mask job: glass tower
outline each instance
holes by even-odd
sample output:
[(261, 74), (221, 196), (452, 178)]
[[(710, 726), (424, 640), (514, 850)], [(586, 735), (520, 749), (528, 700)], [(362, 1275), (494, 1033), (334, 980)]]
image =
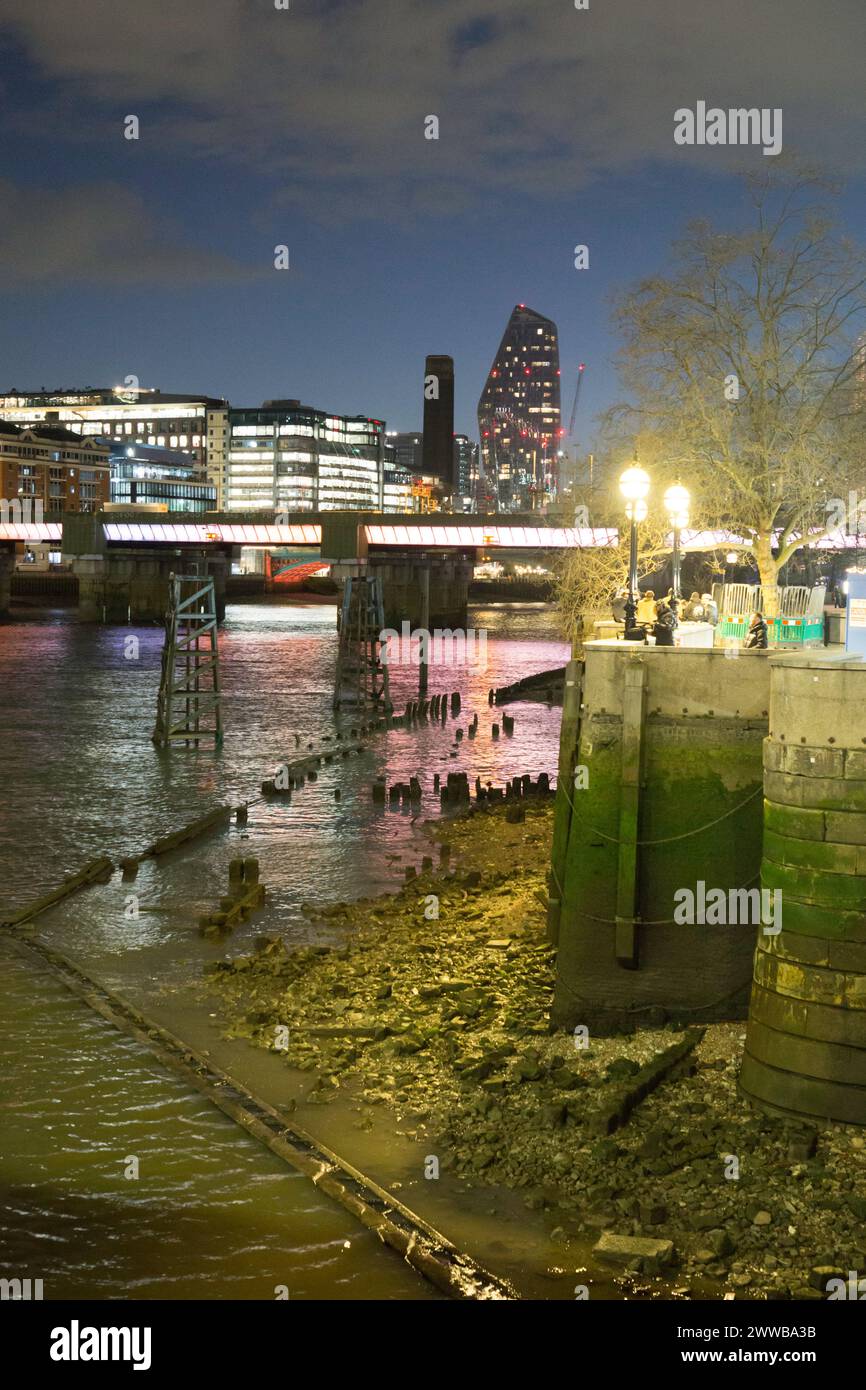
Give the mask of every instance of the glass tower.
[(482, 479), (479, 486), (479, 508), (498, 506), (501, 510), (528, 510), (555, 494), (557, 486), (556, 463), (561, 431), (559, 353), (556, 323), (522, 304), (513, 310), (478, 403)]

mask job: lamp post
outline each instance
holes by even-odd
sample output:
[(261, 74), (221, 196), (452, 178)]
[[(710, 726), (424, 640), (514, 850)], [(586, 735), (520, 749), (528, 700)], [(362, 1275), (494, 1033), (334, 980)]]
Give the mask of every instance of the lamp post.
[(685, 487), (678, 483), (667, 489), (664, 499), (665, 506), (673, 529), (672, 574), (672, 595), (675, 602), (681, 598), (680, 585), (680, 531), (689, 525), (690, 494)]
[(634, 630), (636, 618), (637, 596), (637, 523), (645, 519), (647, 512), (646, 500), (650, 486), (649, 475), (635, 462), (622, 473), (619, 483), (621, 493), (626, 503), (626, 515), (630, 523), (630, 547), (628, 593), (625, 606), (625, 638), (629, 641), (629, 634)]

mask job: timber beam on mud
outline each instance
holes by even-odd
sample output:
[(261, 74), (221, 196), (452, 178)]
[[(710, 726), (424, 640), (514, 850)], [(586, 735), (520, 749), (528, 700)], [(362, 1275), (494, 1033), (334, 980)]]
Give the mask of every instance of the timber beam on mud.
[(489, 690), (488, 704), (502, 705), (512, 701), (529, 700), (561, 704), (565, 677), (565, 667), (560, 667), (527, 676), (509, 685)]
[(505, 1281), (489, 1273), (392, 1194), (255, 1095), (201, 1053), (152, 1020), (130, 1003), (92, 978), (61, 953), (36, 940), (13, 932), (12, 938), (21, 951), (37, 957), (80, 999), (118, 1030), (135, 1039), (239, 1125), (312, 1182), (394, 1250), (437, 1288), (454, 1298), (486, 1301), (518, 1298), (516, 1291)]
[(234, 808), (228, 805), (221, 805), (178, 830), (158, 839), (142, 854), (141, 858), (155, 858), (201, 835), (214, 828), (227, 824), (230, 820)]
[(111, 877), (114, 867), (110, 858), (103, 856), (88, 863), (83, 869), (65, 878), (60, 886), (0, 921), (0, 927), (10, 928), (22, 925), (79, 890), (95, 882), (106, 882)]
[(637, 1071), (630, 1082), (619, 1087), (588, 1119), (588, 1129), (592, 1134), (608, 1135), (627, 1124), (633, 1110), (665, 1080), (676, 1080), (694, 1070), (693, 1052), (704, 1037), (705, 1028), (689, 1028), (683, 1039), (659, 1053)]

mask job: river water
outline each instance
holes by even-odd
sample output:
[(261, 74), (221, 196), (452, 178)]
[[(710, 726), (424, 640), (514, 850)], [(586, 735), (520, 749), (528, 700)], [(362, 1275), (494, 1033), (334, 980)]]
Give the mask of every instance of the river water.
[[(12, 943), (0, 943), (4, 1006), (0, 1029), (0, 1277), (43, 1278), (45, 1298), (273, 1298), (279, 1285), (293, 1298), (431, 1298), (435, 1292), (391, 1251), (133, 1043), (102, 1021)], [(222, 751), (157, 750), (150, 740), (159, 678), (162, 630), (83, 626), (62, 611), (0, 625), (0, 743), (4, 789), (0, 819), (0, 899), (5, 910), (29, 902), (97, 855), (127, 856), (220, 803), (257, 797), (260, 782), (310, 744), (325, 748), (339, 729), (331, 707), (336, 651), (336, 609), (326, 602), (230, 605), (220, 640), (225, 738)], [(445, 724), (375, 736), (361, 755), (331, 763), (287, 804), (257, 802), (247, 823), (143, 865), (133, 886), (120, 880), (86, 890), (39, 918), (38, 935), (138, 1003), (198, 978), (209, 959), (248, 951), (255, 935), (278, 931), (290, 945), (314, 940), (301, 904), (352, 899), (394, 889), (427, 849), (419, 822), (439, 813), (432, 775), (459, 769), (499, 784), (518, 773), (556, 772), (559, 711), (537, 703), (516, 704), (514, 736), (492, 739), (487, 689), (563, 663), (568, 655), (550, 608), (529, 604), (475, 608), (469, 622), (487, 633), (486, 669), (441, 666), (431, 671), (429, 693), (461, 691), (462, 714)], [(202, 941), (196, 925), (226, 891), (228, 858), (237, 853), (258, 855), (267, 905), (225, 945)], [(418, 774), (425, 792), (421, 807), (406, 811), (374, 808), (370, 788), (376, 777), (405, 782)], [(417, 670), (394, 665), (390, 690), (397, 711), (416, 693)], [(454, 728), (466, 729), (474, 711), (480, 716), (478, 738), (454, 741)], [(130, 1155), (139, 1158), (138, 1178), (126, 1176)]]

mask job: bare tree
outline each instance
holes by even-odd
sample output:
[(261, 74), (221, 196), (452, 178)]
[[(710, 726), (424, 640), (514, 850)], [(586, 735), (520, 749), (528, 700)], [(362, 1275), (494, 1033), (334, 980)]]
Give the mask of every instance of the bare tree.
[[(576, 509), (586, 505), (593, 527), (609, 527), (619, 531), (619, 544), (570, 550), (563, 555), (556, 572), (556, 594), (567, 636), (571, 641), (574, 654), (579, 655), (584, 642), (592, 639), (595, 621), (611, 618), (611, 601), (617, 592), (628, 588), (629, 547), (621, 500), (617, 503), (612, 490), (606, 489), (602, 494), (595, 493), (590, 502), (588, 490), (585, 503), (580, 492), (576, 493)], [(654, 572), (670, 556), (670, 525), (657, 502), (638, 528), (638, 580)]]
[(654, 462), (669, 480), (678, 475), (693, 495), (692, 515), (702, 527), (729, 529), (742, 539), (726, 548), (752, 551), (760, 574), (767, 614), (777, 614), (779, 568), (806, 542), (832, 533), (839, 525), (839, 507), (828, 502), (866, 484), (866, 458), (864, 352), (858, 336), (866, 322), (866, 262), (861, 251), (840, 234), (825, 204), (834, 190), (812, 173), (775, 168), (746, 180), (753, 216), (750, 227), (730, 233), (696, 221), (676, 245), (672, 273), (642, 281), (619, 301), (616, 316), (625, 341), (619, 364), (632, 403), (613, 407), (610, 423), (639, 441), (641, 462), (654, 474)]

